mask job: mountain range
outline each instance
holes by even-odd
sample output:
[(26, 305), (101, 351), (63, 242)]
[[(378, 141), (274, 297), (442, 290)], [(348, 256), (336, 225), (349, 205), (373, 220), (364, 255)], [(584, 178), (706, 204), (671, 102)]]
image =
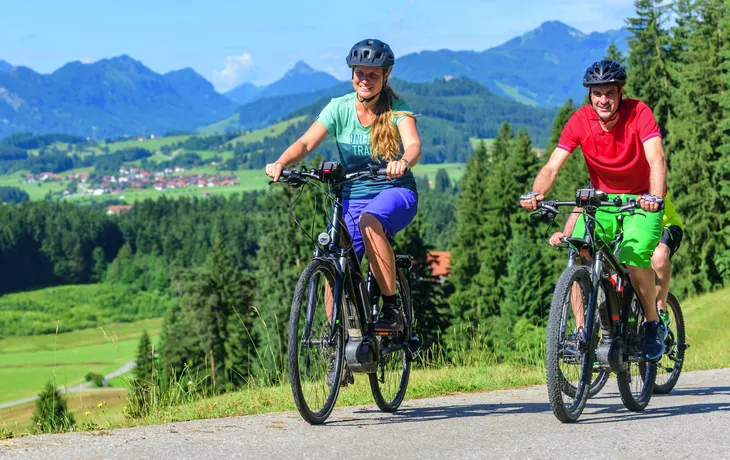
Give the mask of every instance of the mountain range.
[[(348, 90), (349, 86), (326, 72), (319, 71), (300, 61), (278, 81), (266, 86), (244, 84), (221, 96), (209, 82), (189, 67), (159, 75), (129, 56), (123, 55), (88, 64), (76, 61), (67, 64), (50, 74), (40, 74), (26, 67), (12, 65), (0, 59), (0, 137), (17, 131), (50, 132), (65, 132), (97, 139), (125, 134), (136, 135), (195, 129), (215, 123), (225, 129), (253, 129), (284, 118), (293, 112), (324, 97), (332, 97)], [(393, 77), (412, 82), (428, 82), (460, 77), (476, 81), (494, 93), (531, 106), (553, 108), (563, 103), (570, 97), (581, 101), (584, 90), (580, 84), (583, 69), (591, 62), (602, 57), (611, 41), (625, 53), (627, 30), (585, 34), (558, 21), (551, 21), (528, 33), (485, 51), (425, 51), (398, 57)], [(227, 121), (232, 114), (236, 120), (231, 123)]]
[(441, 50), (409, 54), (397, 59), (392, 75), (408, 81), (424, 82), (449, 76), (460, 76), (469, 78), (482, 84), (497, 94), (501, 94), (528, 105), (547, 107), (553, 107), (563, 104), (569, 97), (582, 101), (585, 91), (582, 85), (582, 78), (585, 68), (595, 61), (602, 59), (608, 47), (613, 41), (621, 52), (626, 53), (628, 46), (626, 40), (630, 33), (627, 29), (586, 34), (559, 21), (544, 22), (536, 29), (496, 47), (481, 52)]
[(268, 85), (259, 87), (249, 83), (245, 83), (224, 94), (236, 103), (245, 104), (255, 100), (293, 94), (303, 94), (335, 86), (341, 82), (328, 73), (316, 70), (311, 67), (303, 61), (298, 61), (293, 68), (288, 71), (282, 78)]
[(171, 72), (163, 75), (157, 74), (129, 56), (124, 55), (119, 57), (86, 64), (77, 61), (69, 63), (50, 74), (44, 76), (22, 65), (0, 74), (0, 135), (21, 131), (46, 132), (64, 132), (96, 138), (125, 134), (158, 133), (169, 130), (191, 130), (199, 126), (228, 116), (234, 112), (237, 106), (234, 102), (214, 90), (212, 84), (189, 68)]

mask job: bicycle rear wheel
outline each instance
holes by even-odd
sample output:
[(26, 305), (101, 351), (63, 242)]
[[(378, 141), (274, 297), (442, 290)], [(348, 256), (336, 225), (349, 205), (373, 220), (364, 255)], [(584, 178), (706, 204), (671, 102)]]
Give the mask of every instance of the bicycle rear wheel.
[[(554, 415), (562, 422), (573, 422), (581, 415), (587, 400), (593, 372), (593, 359), (595, 344), (592, 339), (580, 335), (577, 325), (583, 323), (591, 289), (591, 275), (587, 266), (575, 265), (566, 269), (558, 280), (553, 296), (548, 323), (546, 342), (546, 366), (548, 395)], [(594, 329), (599, 326), (594, 323)]]
[(649, 404), (653, 391), (657, 368), (656, 364), (648, 362), (641, 355), (642, 341), (641, 325), (644, 319), (643, 308), (635, 298), (631, 307), (630, 318), (634, 319), (628, 324), (627, 347), (629, 351), (624, 371), (617, 374), (618, 387), (624, 406), (631, 411), (641, 411)]
[(685, 327), (684, 320), (680, 305), (675, 296), (669, 293), (667, 301), (667, 312), (669, 316), (669, 321), (667, 325), (668, 333), (665, 342), (665, 352), (661, 359), (657, 362), (657, 367), (656, 378), (653, 391), (657, 394), (667, 394), (673, 389), (679, 378), (683, 365), (686, 347)]
[(395, 412), (404, 399), (409, 381), (411, 362), (409, 343), (412, 333), (413, 306), (409, 283), (404, 270), (398, 270), (396, 282), (397, 286), (397, 295), (402, 305), (405, 318), (403, 331), (377, 336), (380, 354), (377, 371), (369, 375), (371, 390), (377, 406), (384, 412)]
[(327, 315), (325, 297), (332, 303), (332, 288), (335, 284), (335, 271), (332, 265), (321, 260), (312, 260), (301, 274), (296, 287), (290, 314), (288, 350), (289, 377), (295, 403), (300, 414), (309, 424), (321, 424), (327, 419), (335, 405), (339, 392), (341, 375), (343, 371), (344, 347), (344, 334), (339, 316), (334, 319), (336, 326), (332, 335), (331, 320)]

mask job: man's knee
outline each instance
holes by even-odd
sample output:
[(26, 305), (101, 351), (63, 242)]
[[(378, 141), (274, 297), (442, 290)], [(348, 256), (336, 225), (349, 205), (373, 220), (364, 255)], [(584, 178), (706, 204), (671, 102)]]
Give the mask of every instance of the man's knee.
[(666, 268), (669, 263), (670, 257), (670, 252), (668, 247), (664, 244), (660, 243), (655, 250), (651, 258), (652, 266), (656, 271), (660, 271)]

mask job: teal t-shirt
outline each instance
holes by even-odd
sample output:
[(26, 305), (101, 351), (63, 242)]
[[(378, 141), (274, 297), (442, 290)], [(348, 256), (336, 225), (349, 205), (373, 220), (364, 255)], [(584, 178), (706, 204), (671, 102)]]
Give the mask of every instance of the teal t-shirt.
[[(344, 167), (346, 174), (363, 170), (372, 161), (370, 143), (371, 126), (364, 127), (357, 118), (355, 92), (343, 96), (332, 99), (319, 115), (317, 119), (327, 130), (330, 135), (334, 135), (338, 149), (339, 161)], [(343, 189), (343, 199), (365, 199), (374, 198), (383, 190), (395, 187), (403, 187), (417, 193), (416, 184), (412, 173), (409, 169), (404, 175), (391, 181), (371, 180), (362, 180), (346, 183)], [(394, 98), (392, 104), (393, 111), (413, 113), (409, 106), (402, 100)], [(403, 115), (399, 117), (394, 117), (393, 122), (397, 125), (407, 116)], [(383, 168), (388, 162), (381, 161)]]

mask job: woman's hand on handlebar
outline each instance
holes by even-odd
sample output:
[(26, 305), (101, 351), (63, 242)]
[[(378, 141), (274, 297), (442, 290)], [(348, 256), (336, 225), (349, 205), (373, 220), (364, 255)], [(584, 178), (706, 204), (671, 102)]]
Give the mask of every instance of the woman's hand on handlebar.
[(285, 169), (285, 165), (281, 163), (276, 162), (271, 164), (267, 164), (265, 168), (265, 172), (267, 176), (272, 178), (274, 183), (278, 181), (281, 175), (282, 170)]
[(394, 179), (400, 177), (404, 175), (408, 169), (407, 161), (401, 159), (401, 160), (394, 161), (388, 162), (386, 169), (386, 175), (388, 179)]

